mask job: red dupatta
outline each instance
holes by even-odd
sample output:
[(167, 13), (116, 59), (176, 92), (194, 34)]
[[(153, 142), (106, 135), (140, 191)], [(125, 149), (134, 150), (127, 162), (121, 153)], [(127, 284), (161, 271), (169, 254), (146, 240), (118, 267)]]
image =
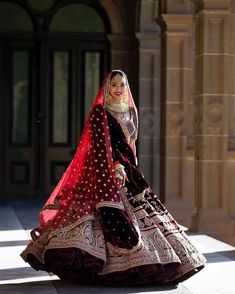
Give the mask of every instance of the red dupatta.
[[(78, 221), (89, 218), (93, 218), (99, 207), (105, 206), (123, 209), (123, 205), (119, 193), (114, 176), (111, 143), (105, 105), (105, 99), (109, 93), (111, 72), (104, 81), (90, 109), (81, 138), (74, 157), (57, 185), (53, 191), (39, 215), (40, 225), (41, 230), (47, 227), (54, 229), (66, 226)], [(134, 108), (137, 116), (137, 111), (132, 97), (128, 82), (126, 77), (127, 86), (128, 84), (127, 97), (129, 106)]]

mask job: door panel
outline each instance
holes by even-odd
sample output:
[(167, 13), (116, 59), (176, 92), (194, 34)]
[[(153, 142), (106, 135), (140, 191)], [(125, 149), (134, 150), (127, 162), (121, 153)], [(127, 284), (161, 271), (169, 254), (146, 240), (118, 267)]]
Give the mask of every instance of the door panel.
[(84, 70), (85, 78), (84, 105), (84, 117), (86, 118), (91, 105), (95, 97), (100, 84), (101, 79), (100, 72), (101, 56), (101, 52), (97, 52), (87, 51), (84, 54), (84, 62), (85, 66)]
[(51, 192), (72, 159), (78, 145), (81, 134), (88, 111), (94, 99), (104, 74), (104, 67), (106, 70), (106, 64), (101, 65), (101, 61), (105, 60), (106, 48), (104, 44), (91, 45), (91, 43), (85, 43), (79, 44), (66, 42), (66, 44), (52, 42), (47, 44), (46, 57), (48, 67), (46, 71), (48, 74), (47, 78), (48, 88), (45, 101), (45, 141), (44, 152), (45, 171), (44, 175), (45, 191), (47, 195)]
[(76, 56), (73, 48), (73, 44), (64, 46), (54, 43), (49, 45), (48, 43), (45, 51), (46, 57), (46, 82), (47, 84), (44, 105), (44, 115), (45, 119), (44, 132), (44, 179), (43, 177), (45, 193), (49, 194), (62, 175), (68, 164), (71, 160), (71, 153), (74, 148), (76, 133), (77, 129), (73, 122), (78, 114), (76, 103), (76, 92), (72, 89), (76, 88), (75, 81), (72, 77), (76, 75), (76, 69), (73, 64), (77, 64), (75, 58)]
[(4, 62), (7, 70), (4, 78), (7, 86), (5, 89), (6, 96), (5, 107), (5, 113), (6, 117), (5, 122), (5, 138), (4, 142), (5, 148), (5, 159), (4, 163), (5, 169), (5, 187), (6, 193), (9, 197), (20, 196), (28, 196), (33, 193), (35, 184), (35, 156), (34, 152), (35, 144), (35, 129), (36, 127), (34, 118), (36, 112), (35, 105), (33, 100), (35, 87), (35, 75), (34, 70), (36, 55), (34, 44), (17, 44), (9, 43), (6, 48)]
[(107, 46), (105, 42), (65, 41), (56, 41), (40, 40), (29, 42), (6, 42), (3, 52), (4, 62), (0, 67), (0, 71), (5, 73), (2, 92), (4, 96), (4, 124), (1, 131), (5, 136), (1, 153), (4, 157), (2, 168), (5, 178), (2, 194), (5, 194), (5, 198), (33, 197), (38, 195), (46, 198), (54, 188), (72, 159), (77, 147), (88, 111), (94, 99), (102, 79), (107, 70)]

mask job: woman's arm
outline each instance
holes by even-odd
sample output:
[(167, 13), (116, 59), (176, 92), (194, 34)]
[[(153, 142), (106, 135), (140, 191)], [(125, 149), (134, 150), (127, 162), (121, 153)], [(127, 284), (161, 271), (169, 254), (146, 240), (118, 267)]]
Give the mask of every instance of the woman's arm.
[(136, 149), (135, 140), (132, 140), (131, 138), (130, 143), (131, 144), (129, 144), (132, 149), (135, 156), (136, 156)]
[(130, 144), (129, 144), (132, 149), (135, 156), (135, 162), (137, 166), (138, 164), (138, 162), (136, 154), (136, 146), (135, 142), (136, 140), (135, 139), (131, 139), (130, 142)]

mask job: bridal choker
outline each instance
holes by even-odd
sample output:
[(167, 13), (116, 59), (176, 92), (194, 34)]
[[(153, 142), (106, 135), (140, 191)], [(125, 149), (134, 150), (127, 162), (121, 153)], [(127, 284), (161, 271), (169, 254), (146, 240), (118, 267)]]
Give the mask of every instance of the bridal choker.
[(122, 101), (122, 102), (117, 103), (111, 100), (110, 101), (106, 101), (105, 105), (107, 109), (108, 109), (114, 112), (120, 113), (124, 113), (129, 111), (129, 107), (128, 103)]

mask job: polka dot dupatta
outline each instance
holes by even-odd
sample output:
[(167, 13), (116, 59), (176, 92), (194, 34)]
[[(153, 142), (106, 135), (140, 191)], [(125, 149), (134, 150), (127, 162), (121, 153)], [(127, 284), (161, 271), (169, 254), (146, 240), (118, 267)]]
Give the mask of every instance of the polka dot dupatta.
[[(52, 272), (62, 279), (67, 280), (76, 280), (79, 284), (117, 285), (156, 285), (182, 281), (193, 275), (202, 269), (206, 262), (204, 257), (195, 247), (181, 228), (151, 189), (144, 177), (137, 164), (135, 155), (118, 120), (107, 110), (110, 88), (111, 72), (104, 81), (90, 109), (81, 138), (74, 157), (57, 185), (39, 214), (40, 226), (30, 232), (32, 239), (20, 256), (35, 269)], [(114, 168), (118, 161), (124, 168), (128, 179), (125, 184), (125, 189), (119, 190), (115, 180)], [(121, 72), (127, 83), (127, 94), (126, 99), (133, 116), (138, 116), (125, 73)], [(138, 131), (138, 118), (135, 131)]]
[[(73, 159), (49, 198), (39, 215), (40, 223), (40, 227), (39, 231), (46, 227), (54, 229), (66, 226), (84, 217), (86, 218), (93, 217), (99, 207), (108, 206), (123, 209), (123, 205), (121, 201), (118, 189), (114, 178), (112, 153), (109, 130), (105, 106), (105, 97), (109, 96), (110, 78), (111, 72), (103, 82), (90, 109), (80, 141)], [(137, 110), (134, 103), (128, 82), (126, 77), (127, 85), (127, 94), (129, 106), (133, 108), (137, 115)], [(127, 76), (122, 72), (125, 77)]]

